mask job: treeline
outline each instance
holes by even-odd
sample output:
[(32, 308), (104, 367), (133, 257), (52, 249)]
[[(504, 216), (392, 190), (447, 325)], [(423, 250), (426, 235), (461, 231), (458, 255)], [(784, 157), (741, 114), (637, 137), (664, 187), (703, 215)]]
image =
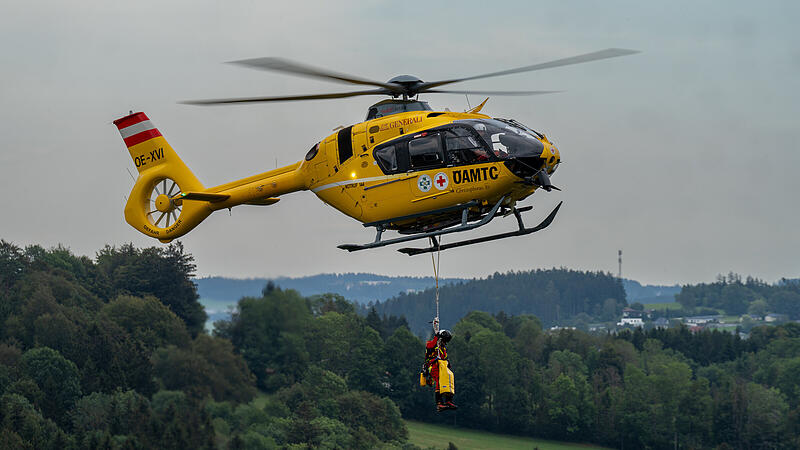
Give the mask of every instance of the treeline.
[(720, 274), (715, 282), (683, 286), (680, 293), (676, 295), (676, 300), (686, 309), (692, 309), (700, 307), (712, 308), (721, 310), (730, 315), (739, 315), (747, 313), (762, 316), (767, 313), (785, 314), (790, 319), (800, 319), (800, 280), (783, 280), (776, 284), (772, 285), (748, 276), (743, 282), (740, 275), (731, 273), (726, 276)]
[[(374, 388), (377, 365), (369, 365), (370, 358), (382, 358), (380, 336), (356, 317), (351, 304), (339, 298), (307, 300), (292, 292), (269, 291), (263, 299), (241, 300), (240, 313), (217, 337), (204, 333), (205, 315), (191, 279), (194, 269), (192, 257), (178, 244), (158, 248), (106, 247), (93, 259), (75, 256), (65, 248), (18, 247), (0, 240), (0, 447), (17, 449), (252, 448), (348, 448), (403, 447), (407, 434), (397, 406), (388, 399), (364, 392), (359, 380)], [(313, 363), (342, 343), (324, 326), (337, 318), (348, 322), (348, 332), (361, 333), (362, 351), (347, 349), (348, 363), (326, 369)], [(304, 343), (313, 329), (316, 342), (330, 342), (323, 355), (317, 346)], [(273, 394), (253, 403), (259, 387)], [(296, 326), (298, 335), (283, 331)]]
[(392, 334), (385, 342), (378, 330), (371, 327), (366, 320), (356, 314), (354, 305), (335, 293), (305, 298), (292, 290), (282, 290), (269, 283), (260, 297), (248, 297), (241, 299), (230, 321), (215, 322), (215, 335), (229, 339), (254, 373), (258, 387), (270, 395), (264, 414), (251, 424), (246, 435), (282, 445), (303, 444), (313, 448), (387, 448), (403, 446), (408, 436), (398, 405), (388, 398), (393, 390), (403, 390), (405, 395), (413, 392), (414, 373), (406, 368), (421, 362), (422, 345), (404, 326), (396, 330), (385, 330)]
[[(577, 330), (543, 331), (543, 321), (530, 314), (469, 311), (452, 328), (455, 336), (449, 346), (459, 408), (455, 414), (434, 413), (432, 391), (417, 385), (425, 342), (409, 330), (405, 318), (375, 310), (361, 317), (353, 304), (335, 294), (307, 297), (269, 284), (260, 295), (241, 299), (230, 320), (217, 323), (212, 337), (203, 331), (204, 315), (191, 282), (193, 262), (180, 245), (156, 248), (106, 247), (93, 259), (75, 256), (65, 249), (20, 248), (0, 240), (0, 443), (8, 448), (411, 448), (402, 417), (500, 432), (562, 440), (591, 442), (618, 448), (799, 448), (800, 436), (800, 324), (753, 328), (747, 341), (723, 332), (690, 333), (685, 327), (592, 336)], [(571, 315), (584, 308), (615, 311), (625, 303), (617, 281), (606, 275), (559, 270), (527, 273), (537, 288), (559, 293)], [(499, 282), (491, 289), (473, 285), (485, 297), (505, 292)], [(491, 277), (514, 284), (518, 273)], [(430, 320), (431, 304), (423, 315)], [(504, 305), (514, 305), (506, 295)]]
[[(599, 321), (613, 321), (618, 319), (623, 307), (627, 306), (625, 291), (619, 279), (607, 273), (578, 271), (563, 269), (550, 269), (518, 272), (496, 273), (483, 280), (473, 280), (440, 287), (440, 306), (442, 326), (451, 326), (459, 319), (471, 311), (504, 312), (511, 315), (529, 314), (538, 317), (545, 327), (563, 323), (579, 315)], [(401, 294), (385, 301), (367, 305), (362, 308), (362, 314), (366, 314), (373, 306), (379, 315), (405, 316), (415, 334), (423, 334), (429, 327), (428, 323), (435, 314), (435, 290), (428, 289), (422, 292), (410, 294)]]
[(472, 312), (455, 325), (455, 336), (450, 346), (450, 356), (456, 376), (459, 426), (563, 440), (594, 442), (618, 448), (798, 448), (800, 442), (800, 325), (793, 323), (777, 327), (761, 327), (754, 329), (748, 341), (743, 341), (736, 335), (717, 331), (692, 334), (684, 326), (678, 329), (625, 332), (618, 335), (591, 336), (576, 329), (544, 334), (536, 317)]
[[(306, 296), (334, 293), (346, 296), (348, 300), (358, 303), (363, 303), (390, 298), (400, 292), (419, 291), (434, 286), (434, 279), (430, 277), (417, 277), (387, 276), (369, 273), (343, 273), (339, 274), (321, 274), (294, 278), (280, 277), (271, 279), (263, 278), (241, 279), (218, 277), (199, 278), (194, 280), (198, 287), (198, 291), (202, 299), (234, 302), (243, 296), (258, 296), (265, 285), (270, 281), (279, 285), (284, 289), (293, 289)], [(454, 283), (465, 280), (454, 278), (439, 279), (440, 284)]]
[[(315, 421), (340, 421), (353, 415), (342, 412), (342, 397), (357, 392), (365, 398), (388, 398), (385, 409), (376, 407), (369, 414), (375, 418), (365, 430), (396, 423), (399, 417), (388, 404), (395, 404), (404, 418), (451, 424), (455, 420), (462, 427), (560, 440), (590, 442), (620, 448), (796, 448), (800, 443), (800, 377), (800, 325), (792, 323), (774, 327), (755, 327), (747, 341), (734, 334), (715, 331), (692, 333), (685, 327), (593, 336), (577, 330), (543, 331), (541, 321), (533, 316), (471, 311), (453, 327), (455, 336), (448, 349), (456, 380), (456, 401), (460, 407), (455, 416), (434, 413), (431, 390), (417, 386), (425, 343), (409, 331), (402, 318), (379, 315), (374, 309), (365, 318), (355, 315), (353, 306), (337, 295), (307, 298), (269, 286), (260, 298), (243, 298), (231, 321), (218, 323), (218, 336), (229, 337), (258, 377), (258, 386), (294, 412), (295, 430), (304, 442), (315, 442)], [(373, 432), (373, 444), (392, 435)], [(401, 430), (394, 424), (388, 430)]]
[(57, 449), (70, 448), (214, 448), (216, 436), (210, 415), (203, 409), (208, 400), (246, 402), (255, 396), (254, 377), (228, 341), (202, 333), (206, 317), (191, 281), (194, 265), (180, 244), (158, 248), (138, 249), (130, 245), (103, 248), (94, 259), (72, 255), (65, 247), (46, 250), (38, 246), (18, 247), (0, 240), (0, 440), (5, 448)]

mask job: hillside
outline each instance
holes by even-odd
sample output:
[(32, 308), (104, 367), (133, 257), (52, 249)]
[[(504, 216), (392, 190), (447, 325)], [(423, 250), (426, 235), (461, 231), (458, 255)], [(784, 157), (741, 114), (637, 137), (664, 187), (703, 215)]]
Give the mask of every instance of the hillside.
[[(463, 446), (500, 443), (537, 445), (533, 439), (591, 443), (628, 448), (696, 448), (798, 448), (797, 420), (800, 415), (800, 325), (793, 323), (754, 327), (745, 341), (736, 334), (713, 331), (691, 332), (685, 327), (590, 334), (577, 330), (543, 330), (541, 319), (514, 311), (543, 307), (544, 318), (552, 306), (557, 316), (585, 314), (602, 304), (599, 315), (621, 304), (611, 296), (625, 297), (620, 282), (607, 274), (559, 270), (496, 274), (484, 280), (450, 284), (448, 312), (492, 301), (507, 313), (467, 312), (459, 321), (450, 318), (454, 336), (446, 348), (455, 375), (457, 414), (434, 413), (430, 390), (419, 386), (419, 372), (424, 356), (424, 341), (412, 333), (398, 317), (356, 314), (356, 305), (333, 293), (310, 297), (269, 285), (259, 295), (241, 299), (230, 319), (219, 323), (212, 336), (202, 330), (204, 315), (192, 283), (193, 259), (179, 244), (141, 249), (129, 245), (103, 248), (94, 259), (74, 255), (64, 248), (18, 247), (0, 240), (0, 434), (3, 448), (42, 449), (101, 448), (395, 448), (416, 449), (403, 419), (441, 425), (457, 423), (459, 427), (520, 437), (488, 437), (481, 433), (461, 432)], [(688, 291), (697, 302), (726, 304), (746, 292), (766, 296), (762, 306), (796, 304), (797, 282), (772, 286), (729, 278)], [(424, 434), (428, 425), (418, 425), (413, 433)]]
[[(396, 277), (367, 273), (324, 274), (302, 277), (256, 278), (242, 279), (223, 277), (209, 277), (194, 279), (200, 299), (209, 317), (208, 327), (218, 320), (226, 320), (230, 315), (230, 310), (240, 298), (248, 296), (259, 296), (267, 283), (272, 282), (283, 289), (292, 289), (307, 297), (327, 293), (335, 293), (341, 295), (349, 300), (362, 305), (384, 301), (403, 293), (407, 295), (420, 292), (434, 287), (434, 279), (430, 277)], [(680, 286), (643, 285), (634, 280), (623, 279), (623, 283), (628, 303), (673, 302), (675, 294), (680, 291)], [(443, 285), (480, 281), (461, 278), (446, 278), (439, 281)], [(362, 308), (362, 314), (368, 313), (368, 308)]]
[[(383, 300), (403, 292), (408, 293), (420, 291), (434, 286), (434, 279), (430, 277), (394, 277), (364, 273), (348, 273), (344, 274), (324, 274), (302, 277), (253, 278), (243, 279), (220, 277), (210, 277), (194, 279), (200, 298), (217, 302), (234, 303), (244, 296), (259, 296), (267, 283), (271, 281), (283, 289), (293, 289), (305, 296), (309, 296), (327, 293), (337, 293), (356, 303), (365, 303)], [(443, 284), (460, 282), (466, 279), (448, 278), (439, 281)]]
[[(434, 286), (434, 279), (430, 277), (394, 277), (363, 273), (348, 273), (344, 274), (322, 274), (304, 277), (252, 278), (244, 279), (221, 277), (210, 277), (194, 279), (200, 299), (209, 317), (207, 328), (211, 329), (214, 322), (230, 318), (230, 311), (242, 297), (259, 297), (266, 285), (271, 282), (283, 289), (292, 289), (304, 296), (310, 296), (331, 293), (339, 294), (351, 301), (362, 304), (383, 300), (399, 294), (421, 291)], [(456, 277), (439, 280), (444, 284), (465, 281)]]
[[(442, 327), (450, 328), (470, 311), (484, 311), (492, 314), (502, 312), (508, 315), (530, 314), (537, 316), (545, 327), (561, 323), (582, 314), (586, 317), (595, 317), (613, 321), (627, 304), (625, 291), (617, 278), (601, 272), (586, 272), (563, 269), (551, 269), (522, 272), (497, 273), (484, 280), (472, 280), (440, 287), (440, 318)], [(425, 335), (430, 329), (429, 321), (435, 314), (435, 289), (428, 289), (421, 292), (400, 295), (372, 305), (379, 315), (394, 316), (405, 316), (414, 334)]]
[(641, 285), (638, 281), (627, 279), (623, 279), (623, 284), (627, 297), (627, 302), (632, 303), (636, 302), (643, 303), (666, 303), (675, 301), (675, 295), (681, 291), (681, 286), (677, 284), (673, 285)]
[[(240, 311), (224, 329), (228, 334), (211, 336), (202, 330), (206, 318), (191, 279), (195, 265), (180, 243), (141, 249), (128, 245), (102, 248), (94, 259), (76, 256), (63, 247), (47, 250), (35, 245), (23, 249), (0, 239), (0, 449), (166, 449), (323, 448), (369, 449), (387, 445), (398, 449), (405, 444), (407, 433), (397, 405), (376, 389), (369, 393), (354, 373), (378, 353), (383, 341), (353, 310), (353, 305), (342, 300), (305, 299), (293, 291), (272, 291), (268, 297), (240, 304)], [(326, 335), (346, 328), (354, 340), (365, 343), (368, 354), (343, 352), (349, 363), (332, 359), (332, 352), (309, 354), (305, 349), (320, 349), (320, 341), (341, 342)], [(248, 405), (260, 390), (275, 394), (259, 406)], [(333, 318), (342, 319), (337, 330), (323, 328)], [(312, 327), (319, 330), (315, 337), (305, 334)], [(323, 360), (337, 365), (322, 368)], [(373, 376), (362, 371), (361, 380)]]

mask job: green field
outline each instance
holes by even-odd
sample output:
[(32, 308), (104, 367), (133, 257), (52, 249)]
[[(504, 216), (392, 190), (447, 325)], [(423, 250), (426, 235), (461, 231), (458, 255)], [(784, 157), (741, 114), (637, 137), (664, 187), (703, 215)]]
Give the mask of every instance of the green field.
[(644, 304), (645, 309), (661, 310), (665, 310), (669, 309), (676, 310), (681, 309), (682, 305), (676, 302), (667, 302), (665, 303), (648, 303)]
[(502, 450), (523, 449), (530, 450), (536, 448), (541, 450), (600, 449), (606, 448), (589, 444), (585, 444), (551, 441), (463, 429), (434, 425), (413, 421), (406, 421), (409, 434), (409, 442), (424, 448), (434, 447), (440, 449), (446, 449), (451, 441), (459, 450), (480, 449), (495, 449)]

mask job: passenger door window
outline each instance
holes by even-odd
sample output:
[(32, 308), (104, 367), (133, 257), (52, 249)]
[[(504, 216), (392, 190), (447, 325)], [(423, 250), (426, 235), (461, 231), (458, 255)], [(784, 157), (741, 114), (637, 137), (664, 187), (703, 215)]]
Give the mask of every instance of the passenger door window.
[(439, 133), (429, 134), (410, 140), (408, 146), (410, 165), (412, 170), (419, 170), (439, 167), (444, 165), (444, 160), (443, 156), (441, 138)]

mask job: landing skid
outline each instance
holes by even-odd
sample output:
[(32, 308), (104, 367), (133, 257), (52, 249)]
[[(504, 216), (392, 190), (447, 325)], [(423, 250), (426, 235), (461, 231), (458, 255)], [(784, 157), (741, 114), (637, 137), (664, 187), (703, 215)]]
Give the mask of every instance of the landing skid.
[[(517, 236), (527, 235), (545, 228), (551, 224), (563, 202), (559, 203), (547, 217), (537, 226), (530, 228), (526, 228), (522, 220), (521, 213), (531, 210), (531, 206), (520, 208), (512, 207), (510, 212), (515, 215), (519, 228), (515, 231), (498, 234), (441, 245), (436, 238), (442, 235), (471, 230), (478, 228), (489, 223), (497, 214), (505, 197), (499, 200), (485, 216), (478, 221), (472, 223), (468, 222), (469, 209), (477, 205), (476, 201), (453, 207), (423, 213), (364, 224), (364, 226), (375, 226), (377, 232), (375, 241), (367, 244), (342, 244), (337, 247), (351, 252), (420, 239), (431, 238), (433, 245), (427, 248), (402, 248), (397, 250), (410, 256), (435, 251)], [(429, 232), (422, 232), (396, 238), (383, 240), (381, 235), (389, 223), (421, 216), (456, 210), (462, 210), (461, 224), (455, 226)]]

